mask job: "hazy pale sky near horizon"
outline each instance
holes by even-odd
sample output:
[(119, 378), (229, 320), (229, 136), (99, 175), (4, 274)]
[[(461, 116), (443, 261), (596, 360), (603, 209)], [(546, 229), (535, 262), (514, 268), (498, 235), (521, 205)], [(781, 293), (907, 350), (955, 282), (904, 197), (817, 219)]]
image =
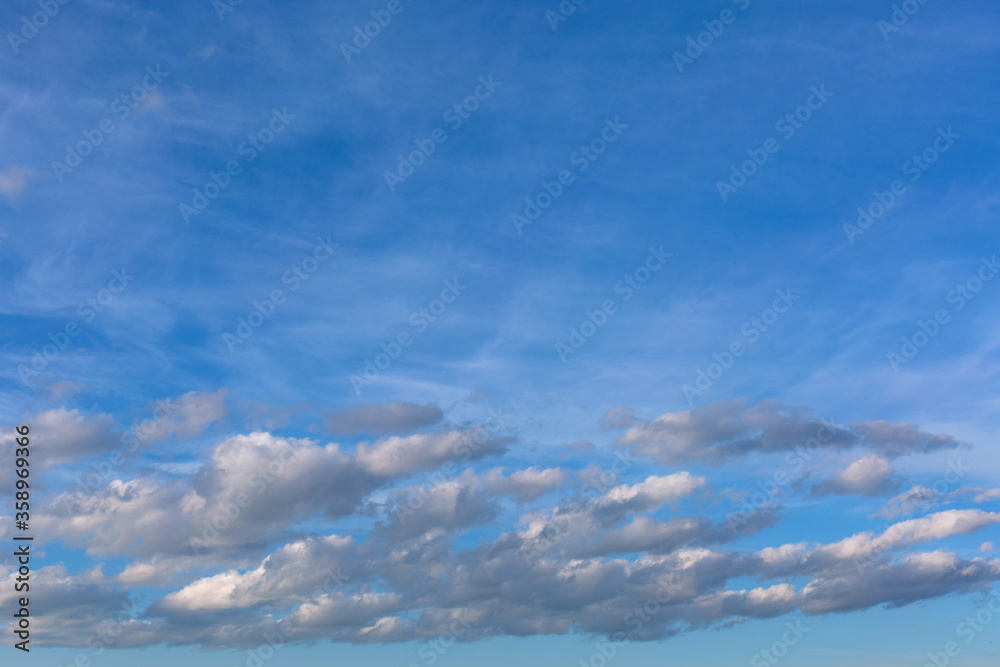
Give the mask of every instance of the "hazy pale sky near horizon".
[[(1000, 8), (981, 0), (660, 3), (643, 1), (347, 2), (15, 0), (0, 9), (0, 466), (3, 664), (172, 665), (468, 665), (787, 665), (878, 667), (996, 665), (1000, 600), (999, 273)], [(15, 472), (15, 426), (31, 428), (31, 653), (16, 651)]]

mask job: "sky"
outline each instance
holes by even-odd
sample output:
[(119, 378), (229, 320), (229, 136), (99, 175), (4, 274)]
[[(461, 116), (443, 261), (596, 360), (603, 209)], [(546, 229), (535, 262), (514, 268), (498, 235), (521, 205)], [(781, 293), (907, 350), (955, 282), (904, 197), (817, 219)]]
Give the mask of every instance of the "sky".
[[(15, 0), (0, 8), (0, 384), (0, 602), (4, 651), (18, 651), (17, 536), (30, 535), (30, 649), (9, 659), (31, 665), (329, 665), (421, 667), (460, 665), (788, 665), (876, 667), (996, 665), (1000, 607), (999, 270), (1000, 9), (984, 0), (688, 1), (347, 2)], [(30, 515), (27, 531), (14, 523), (19, 426), (29, 429)]]

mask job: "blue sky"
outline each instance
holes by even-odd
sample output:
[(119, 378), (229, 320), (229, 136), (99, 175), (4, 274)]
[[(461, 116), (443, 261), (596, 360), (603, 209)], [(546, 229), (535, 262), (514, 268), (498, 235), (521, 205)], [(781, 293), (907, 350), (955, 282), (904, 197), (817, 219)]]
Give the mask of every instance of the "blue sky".
[[(294, 630), (270, 663), (428, 665), (434, 644), (464, 612), (468, 628), (435, 664), (588, 663), (663, 582), (681, 580), (669, 601), (607, 659), (610, 664), (753, 664), (798, 621), (810, 629), (779, 661), (808, 665), (919, 666), (953, 640), (962, 648), (951, 665), (996, 664), (990, 628), (966, 643), (957, 626), (986, 609), (1000, 573), (998, 412), (998, 132), (1000, 16), (991, 2), (729, 2), (292, 3), (16, 1), (0, 11), (0, 137), (0, 406), (4, 471), (14, 467), (13, 425), (29, 424), (40, 444), (34, 458), (37, 600), (30, 661), (68, 665), (81, 653), (96, 664), (243, 664), (282, 620)], [(138, 611), (100, 656), (87, 642), (130, 601)], [(250, 501), (218, 536), (202, 533), (240, 492)], [(326, 592), (316, 573), (339, 568), (351, 579)], [(0, 497), (12, 501), (13, 475), (6, 472)], [(15, 526), (0, 516), (5, 542)]]

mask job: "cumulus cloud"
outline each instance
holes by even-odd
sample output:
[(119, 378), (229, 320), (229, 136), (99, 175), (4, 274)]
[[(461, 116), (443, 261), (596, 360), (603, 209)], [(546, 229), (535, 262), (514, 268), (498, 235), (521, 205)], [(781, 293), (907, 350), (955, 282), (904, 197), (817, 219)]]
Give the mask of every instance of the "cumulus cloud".
[[(159, 554), (221, 554), (257, 549), (294, 522), (309, 518), (338, 519), (359, 512), (369, 494), (411, 473), (501, 452), (508, 439), (481, 437), (480, 429), (391, 438), (345, 452), (333, 442), (323, 445), (310, 439), (282, 438), (263, 432), (228, 437), (212, 448), (207, 461), (192, 474), (165, 481), (152, 476), (131, 480), (113, 479), (90, 495), (67, 492), (55, 496), (36, 522), (45, 530), (72, 540), (97, 554), (121, 553), (149, 559)], [(456, 518), (486, 517), (493, 501), (477, 490), (454, 496)], [(550, 473), (531, 469), (502, 482), (513, 492), (527, 498), (554, 479)], [(175, 410), (171, 425), (158, 427), (158, 434), (199, 427), (218, 411), (199, 408), (189, 411)], [(424, 511), (437, 507), (441, 512), (426, 521), (443, 520), (444, 507), (431, 502)], [(400, 534), (416, 530), (416, 521)], [(194, 397), (180, 404), (194, 406)], [(464, 503), (478, 498), (476, 505)], [(188, 420), (183, 414), (196, 415)]]
[(489, 522), (496, 517), (498, 509), (494, 498), (475, 480), (466, 477), (437, 484), (430, 489), (404, 490), (398, 496), (396, 513), (384, 529), (394, 542), (425, 535), (431, 532), (450, 534)]
[(259, 543), (296, 520), (309, 516), (341, 517), (350, 514), (379, 482), (359, 468), (352, 457), (333, 444), (322, 446), (310, 440), (277, 438), (265, 432), (227, 438), (213, 449), (209, 460), (195, 475), (165, 483), (151, 477), (125, 481), (112, 479), (105, 488), (81, 498), (67, 493), (54, 498), (36, 520), (40, 528), (73, 540), (97, 554), (119, 553), (147, 557), (159, 554), (192, 555), (217, 549), (237, 549)]
[(285, 603), (305, 600), (323, 585), (332, 584), (336, 587), (344, 586), (359, 565), (354, 541), (350, 538), (333, 535), (325, 538), (310, 538), (288, 544), (265, 558), (259, 567), (242, 573), (232, 570), (198, 580), (173, 593), (168, 594), (149, 611), (154, 614), (163, 613), (183, 614), (254, 607), (271, 602)]
[[(108, 630), (116, 631), (134, 626), (142, 610), (127, 592), (119, 590), (107, 583), (98, 569), (71, 576), (66, 567), (60, 564), (41, 567), (31, 573), (32, 590), (41, 590), (46, 594), (30, 596), (32, 621), (31, 626), (33, 644), (69, 646), (75, 647), (98, 646), (102, 637), (108, 638)], [(24, 594), (15, 591), (17, 573), (16, 564), (4, 568), (0, 577), (0, 604), (5, 609), (16, 609), (15, 601)]]
[[(115, 605), (129, 604), (128, 587), (156, 587), (159, 592), (142, 613), (123, 620), (129, 630), (120, 647), (168, 643), (217, 648), (255, 646), (281, 627), (290, 641), (392, 642), (435, 638), (461, 624), (464, 641), (505, 635), (625, 633), (630, 640), (653, 640), (792, 613), (823, 614), (908, 604), (933, 597), (979, 590), (1000, 579), (1000, 560), (961, 558), (932, 543), (995, 528), (1000, 515), (978, 509), (949, 509), (895, 522), (882, 531), (857, 529), (824, 543), (782, 543), (772, 530), (797, 507), (768, 503), (731, 525), (709, 474), (655, 467), (657, 463), (685, 460), (717, 466), (750, 452), (785, 452), (816, 426), (827, 429), (820, 446), (836, 451), (875, 447), (842, 470), (825, 471), (827, 493), (876, 495), (896, 484), (891, 459), (903, 452), (918, 454), (958, 445), (948, 437), (926, 437), (917, 429), (840, 429), (771, 403), (750, 407), (736, 402), (701, 413), (676, 413), (645, 424), (620, 411), (607, 424), (624, 430), (625, 445), (654, 459), (641, 467), (623, 450), (569, 448), (556, 454), (562, 468), (524, 464), (523, 451), (508, 452), (513, 441), (487, 429), (387, 435), (346, 450), (337, 444), (260, 432), (223, 437), (205, 451), (197, 465), (172, 467), (162, 458), (133, 479), (112, 479), (94, 493), (50, 499), (32, 519), (40, 537), (126, 561), (108, 578), (98, 568), (70, 575), (65, 569), (45, 571), (46, 581), (73, 603), (89, 594), (93, 600), (69, 613), (50, 605), (38, 619), (51, 643), (80, 646)], [(174, 400), (149, 430), (161, 439), (202, 432), (226, 414), (221, 395), (187, 395)], [(994, 492), (970, 487), (947, 492), (915, 487), (888, 502), (895, 509), (919, 502), (989, 502)], [(57, 631), (65, 612), (81, 620)], [(497, 456), (505, 467), (488, 467), (485, 456)], [(636, 616), (652, 599), (656, 614)], [(71, 425), (77, 417), (66, 411), (58, 419)], [(10, 518), (0, 516), (0, 530), (10, 530)], [(433, 483), (420, 487), (419, 473)], [(754, 551), (743, 546), (751, 535)]]

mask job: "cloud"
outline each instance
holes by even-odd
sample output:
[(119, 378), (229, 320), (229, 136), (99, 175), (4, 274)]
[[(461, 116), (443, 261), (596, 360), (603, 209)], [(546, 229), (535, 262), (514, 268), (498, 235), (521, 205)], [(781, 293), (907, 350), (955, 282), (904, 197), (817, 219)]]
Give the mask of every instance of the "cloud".
[(335, 411), (326, 420), (326, 425), (336, 433), (350, 435), (362, 433), (374, 433), (380, 435), (391, 434), (406, 434), (441, 421), (444, 416), (440, 408), (433, 404), (421, 405), (405, 402), (394, 402), (389, 404), (379, 405), (366, 404), (353, 406)]
[(339, 587), (351, 578), (344, 570), (350, 572), (359, 565), (355, 544), (351, 538), (333, 535), (325, 538), (310, 538), (292, 543), (267, 556), (258, 568), (242, 573), (232, 570), (198, 580), (165, 597), (149, 611), (153, 614), (183, 614), (249, 608), (272, 602), (284, 603), (303, 601), (322, 585), (334, 580)]
[(609, 410), (602, 416), (599, 423), (603, 429), (614, 430), (619, 430), (627, 428), (639, 421), (636, 417), (635, 410), (628, 407), (620, 406)]
[(862, 572), (881, 563), (890, 562), (893, 551), (923, 543), (971, 533), (1000, 523), (1000, 514), (983, 512), (979, 510), (950, 510), (896, 523), (878, 535), (868, 531), (857, 533), (836, 542), (809, 547), (805, 544), (789, 544), (776, 548), (768, 547), (756, 553), (752, 561), (748, 561), (748, 571), (769, 576), (789, 576), (847, 571)]
[(43, 391), (47, 393), (53, 401), (59, 401), (73, 396), (81, 392), (86, 389), (86, 385), (80, 383), (76, 383), (64, 380), (61, 380), (43, 388)]
[[(106, 414), (88, 416), (75, 409), (57, 408), (28, 417), (26, 422), (31, 426), (35, 442), (44, 442), (45, 446), (32, 450), (33, 461), (44, 467), (71, 463), (85, 458), (108, 454), (114, 451), (127, 449), (128, 435), (115, 434), (117, 428), (113, 418)], [(134, 425), (131, 429), (131, 434), (141, 440), (149, 442), (175, 436), (189, 437), (201, 434), (207, 426), (226, 415), (227, 409), (224, 403), (224, 390), (213, 394), (190, 392), (177, 398), (158, 401), (155, 407), (157, 415)], [(58, 383), (50, 387), (54, 395), (75, 393), (81, 386), (70, 383)], [(13, 430), (0, 435), (0, 446), (5, 451), (12, 451), (15, 441)]]
[(1000, 489), (991, 489), (982, 491), (976, 490), (977, 492), (973, 500), (977, 503), (981, 503), (1000, 500)]
[(157, 417), (143, 422), (138, 426), (137, 433), (146, 440), (157, 440), (177, 436), (188, 437), (202, 434), (206, 427), (229, 414), (225, 401), (225, 389), (212, 394), (189, 392), (175, 399), (166, 399), (156, 403)]
[(875, 515), (890, 518), (897, 518), (903, 516), (910, 516), (920, 509), (929, 511), (943, 505), (951, 504), (965, 496), (973, 496), (972, 502), (979, 504), (989, 502), (1000, 499), (1000, 489), (985, 490), (980, 488), (968, 487), (963, 487), (950, 492), (940, 491), (917, 485), (889, 499), (884, 507)]
[(890, 519), (912, 514), (918, 506), (927, 504), (928, 508), (933, 507), (932, 502), (946, 495), (923, 486), (917, 485), (889, 499), (884, 507), (876, 514)]
[[(138, 618), (129, 620), (128, 646), (168, 643), (217, 648), (252, 646), (283, 623), (295, 642), (324, 640), (372, 643), (434, 638), (461, 622), (466, 640), (508, 635), (626, 632), (631, 640), (652, 640), (791, 613), (822, 614), (905, 604), (943, 595), (975, 591), (1000, 578), (1000, 562), (981, 558), (966, 560), (942, 550), (912, 553), (917, 546), (973, 533), (1000, 525), (1000, 513), (956, 508), (894, 523), (882, 532), (862, 530), (827, 543), (780, 543), (772, 531), (794, 506), (766, 505), (731, 526), (709, 477), (684, 470), (649, 471), (621, 452), (565, 450), (555, 456), (590, 460), (589, 467), (486, 467), (486, 454), (510, 463), (522, 461), (523, 451), (508, 451), (511, 440), (480, 429), (389, 436), (345, 450), (338, 444), (261, 432), (224, 436), (198, 460), (180, 468), (161, 458), (133, 480), (114, 479), (97, 492), (69, 501), (58, 495), (33, 520), (40, 536), (126, 561), (110, 579), (96, 570), (65, 576), (67, 590), (93, 590), (98, 600), (128, 600), (116, 588), (156, 586), (160, 591)], [(749, 418), (744, 408), (722, 407), (721, 422), (686, 413), (673, 427), (632, 424), (659, 437), (672, 428), (669, 457), (698, 457), (692, 446), (708, 447), (707, 461), (719, 466), (746, 441), (765, 451), (780, 451), (809, 417), (772, 406)], [(156, 435), (199, 433), (225, 413), (220, 396), (180, 396), (157, 420)], [(871, 452), (827, 478), (830, 493), (868, 494), (882, 491), (894, 478), (890, 456)], [(854, 428), (826, 440), (833, 449), (861, 446)], [(68, 645), (86, 640), (86, 623), (70, 628), (62, 642)], [(947, 495), (969, 500), (989, 493), (968, 487)], [(634, 614), (655, 599), (659, 612), (641, 621)], [(901, 505), (925, 494), (919, 487), (895, 503)], [(423, 471), (434, 484), (422, 487), (411, 479)], [(744, 552), (739, 545), (752, 535), (756, 551)], [(319, 535), (316, 528), (336, 523), (342, 528)], [(10, 529), (10, 519), (1, 517), (0, 530)], [(97, 611), (83, 615), (97, 624)], [(749, 436), (747, 423), (760, 425)]]
[(112, 480), (104, 489), (80, 499), (65, 494), (55, 497), (36, 521), (41, 528), (101, 554), (120, 553), (143, 557), (238, 551), (262, 542), (294, 521), (311, 516), (341, 517), (349, 515), (380, 482), (358, 467), (351, 455), (343, 453), (336, 444), (321, 446), (310, 440), (278, 438), (264, 432), (230, 437), (214, 447), (208, 460), (194, 476), (163, 483), (152, 477), (129, 480)]
[(630, 426), (618, 439), (619, 446), (627, 447), (635, 454), (663, 464), (674, 465), (695, 461), (716, 465), (753, 453), (785, 453), (800, 447), (824, 448), (835, 451), (864, 447), (889, 458), (914, 453), (922, 453), (968, 446), (948, 436), (924, 433), (912, 425), (881, 422), (854, 424), (849, 428), (842, 428), (813, 417), (803, 408), (786, 408), (776, 401), (767, 401), (751, 406), (743, 398), (726, 403), (716, 403), (692, 410), (665, 414), (649, 422), (638, 421)]
[(853, 463), (845, 469), (830, 479), (815, 485), (812, 490), (813, 494), (819, 496), (830, 494), (843, 495), (859, 495), (869, 498), (890, 493), (898, 488), (901, 481), (895, 476), (893, 468), (888, 459), (877, 455), (868, 455)]
[(240, 543), (258, 539), (298, 519), (317, 515), (332, 518), (347, 516), (357, 509), (364, 497), (381, 483), (360, 466), (352, 455), (344, 452), (335, 444), (318, 445), (314, 440), (276, 437), (268, 433), (258, 432), (243, 436), (232, 436), (216, 446), (209, 461), (191, 480), (187, 497), (194, 514), (215, 521), (216, 517), (234, 513), (232, 506), (243, 493), (248, 500), (219, 540), (222, 545), (235, 540)]
[(851, 429), (861, 437), (863, 445), (890, 457), (896, 457), (908, 454), (924, 454), (942, 450), (968, 447), (967, 443), (962, 443), (945, 434), (932, 434), (921, 431), (918, 427), (912, 424), (894, 424), (883, 421), (874, 421), (864, 423), (852, 424)]
[(108, 580), (112, 583), (130, 587), (140, 585), (163, 586), (172, 581), (179, 573), (178, 567), (169, 560), (157, 558), (149, 561), (133, 561), (127, 564), (122, 572)]
[[(368, 495), (397, 478), (450, 463), (454, 464), (502, 451), (507, 439), (490, 439), (479, 429), (385, 439), (370, 446), (363, 442), (354, 452), (343, 452), (337, 444), (322, 445), (310, 439), (280, 438), (263, 431), (228, 437), (211, 448), (209, 459), (192, 474), (183, 475), (183, 468), (174, 470), (181, 476), (165, 483), (154, 476), (130, 480), (113, 479), (94, 493), (79, 498), (75, 493), (61, 493), (48, 504), (46, 512), (38, 516), (38, 524), (99, 554), (126, 553), (141, 557), (236, 553), (255, 548), (296, 521), (312, 517), (335, 519), (357, 513)], [(150, 429), (158, 435), (196, 431), (220, 413), (216, 400), (202, 401), (200, 396), (188, 395), (168, 412), (168, 421)], [(551, 479), (551, 474), (533, 471), (504, 482), (514, 492), (529, 495)], [(480, 504), (455, 507), (455, 517), (467, 517), (493, 506), (479, 491), (451, 498), (452, 503), (475, 499)], [(444, 520), (443, 507), (441, 512), (427, 521)], [(414, 522), (404, 532), (414, 532), (420, 523)]]
[(667, 476), (649, 476), (642, 482), (632, 485), (620, 485), (611, 489), (596, 502), (597, 511), (610, 509), (616, 512), (648, 512), (654, 510), (667, 503), (673, 503), (707, 485), (707, 480), (703, 477), (694, 476), (687, 472), (680, 472)]
[[(32, 450), (32, 462), (36, 465), (47, 467), (108, 453), (118, 447), (118, 437), (114, 434), (115, 422), (111, 416), (105, 414), (86, 416), (78, 411), (59, 408), (34, 415), (26, 420), (32, 430), (28, 438), (37, 445)], [(12, 455), (16, 446), (16, 434), (12, 430), (0, 436), (0, 442), (5, 456)]]
[[(46, 591), (46, 595), (30, 595), (32, 620), (31, 627), (33, 644), (81, 647), (96, 647), (113, 632), (121, 629), (125, 632), (136, 623), (135, 619), (142, 611), (127, 592), (119, 590), (104, 581), (99, 569), (91, 570), (71, 577), (66, 567), (60, 564), (41, 567), (31, 573), (31, 587)], [(6, 610), (15, 607), (15, 601), (24, 594), (14, 591), (18, 573), (15, 565), (4, 569), (0, 578), (0, 603)]]
[(524, 470), (517, 471), (508, 476), (503, 476), (503, 469), (496, 469), (489, 472), (486, 477), (486, 483), (491, 493), (499, 495), (506, 494), (514, 495), (520, 502), (534, 500), (551, 490), (557, 488), (563, 484), (566, 478), (564, 471), (558, 468), (542, 469), (534, 466)]
[(405, 475), (434, 468), (448, 462), (475, 460), (491, 454), (501, 454), (511, 438), (492, 438), (484, 429), (474, 431), (453, 431), (441, 433), (419, 434), (402, 437), (394, 436), (371, 443), (363, 442), (357, 446), (356, 457), (360, 466), (370, 474), (389, 477)]
[(470, 475), (459, 479), (446, 481), (429, 489), (404, 489), (397, 496), (397, 507), (393, 517), (381, 532), (376, 530), (377, 534), (384, 532), (391, 542), (395, 542), (425, 536), (429, 533), (452, 534), (492, 521), (498, 514), (498, 507), (493, 497)]
[(867, 569), (861, 574), (851, 573), (833, 577), (820, 577), (808, 583), (802, 590), (802, 612), (812, 615), (861, 610), (880, 605), (899, 607), (921, 600), (962, 592), (980, 590), (1000, 577), (1000, 561), (989, 561), (982, 559), (966, 560), (945, 552), (912, 554), (898, 564), (887, 564)]

